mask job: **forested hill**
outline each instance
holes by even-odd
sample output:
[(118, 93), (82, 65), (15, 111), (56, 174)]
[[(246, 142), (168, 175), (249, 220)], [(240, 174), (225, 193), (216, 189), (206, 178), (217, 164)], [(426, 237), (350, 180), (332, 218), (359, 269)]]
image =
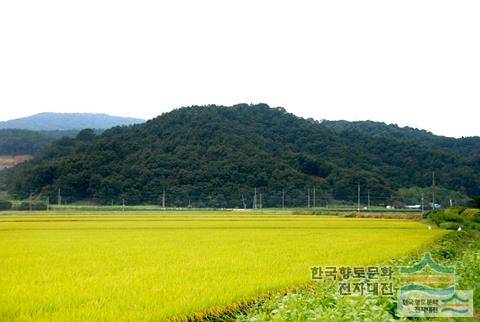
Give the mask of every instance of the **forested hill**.
[(32, 155), (41, 151), (56, 140), (64, 136), (73, 137), (81, 130), (87, 128), (92, 128), (98, 133), (108, 128), (121, 125), (128, 125), (145, 122), (141, 119), (112, 116), (105, 114), (79, 113), (42, 113), (31, 116), (0, 122), (0, 155)]
[(52, 131), (75, 130), (79, 130), (87, 128), (105, 129), (121, 125), (128, 125), (145, 122), (143, 119), (113, 116), (105, 114), (87, 113), (50, 113), (41, 113), (26, 117), (0, 122), (0, 129), (20, 129), (36, 131)]
[(409, 141), (424, 145), (431, 145), (444, 148), (449, 149), (455, 152), (462, 153), (468, 155), (480, 155), (480, 137), (464, 137), (459, 139), (448, 137), (435, 135), (427, 131), (409, 127), (400, 127), (394, 124), (387, 124), (382, 122), (366, 121), (358, 121), (354, 122), (346, 121), (330, 121), (326, 120), (322, 121), (322, 125), (333, 129), (339, 132), (356, 130), (368, 135), (396, 140)]
[(365, 134), (360, 131), (336, 131), (318, 122), (297, 117), (280, 108), (271, 108), (264, 104), (254, 105), (241, 104), (232, 107), (210, 106), (181, 108), (162, 115), (143, 124), (111, 128), (99, 136), (88, 130), (81, 131), (75, 139), (63, 138), (33, 160), (19, 165), (7, 171), (7, 187), (16, 197), (25, 197), (32, 193), (54, 198), (59, 187), (65, 197), (71, 200), (94, 199), (104, 203), (125, 198), (129, 203), (160, 202), (164, 188), (167, 193), (167, 205), (177, 205), (241, 207), (244, 199), (250, 207), (254, 186), (262, 193), (264, 206), (280, 206), (282, 191), (286, 191), (288, 206), (305, 205), (307, 190), (315, 187), (322, 196), (339, 200), (355, 200), (358, 182), (362, 187), (362, 192), (369, 190), (373, 198), (386, 203), (401, 187), (430, 187), (432, 170), (436, 172), (438, 186), (474, 195), (480, 193), (480, 158), (470, 158), (443, 148)]
[[(81, 130), (35, 131), (19, 129), (0, 129), (0, 155), (34, 155), (45, 149), (55, 141), (63, 137), (75, 137)], [(95, 129), (95, 133), (100, 134), (102, 130)]]

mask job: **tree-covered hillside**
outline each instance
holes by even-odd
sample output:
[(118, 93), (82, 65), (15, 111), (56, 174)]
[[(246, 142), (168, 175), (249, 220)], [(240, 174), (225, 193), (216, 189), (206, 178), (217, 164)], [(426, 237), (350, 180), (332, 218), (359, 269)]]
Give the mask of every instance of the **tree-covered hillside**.
[[(17, 129), (0, 129), (0, 155), (34, 155), (45, 149), (55, 141), (63, 137), (75, 137), (79, 132), (79, 130), (36, 131)], [(95, 130), (95, 133), (101, 133), (101, 130)]]
[(0, 155), (30, 155), (34, 154), (47, 147), (54, 139), (52, 138), (33, 131), (16, 129), (0, 129)]
[(356, 200), (358, 183), (361, 187), (363, 196), (368, 190), (374, 203), (388, 203), (401, 187), (430, 187), (432, 170), (436, 172), (437, 184), (447, 189), (474, 195), (479, 193), (480, 181), (480, 159), (467, 157), (443, 148), (365, 134), (361, 131), (335, 131), (315, 121), (303, 119), (288, 113), (283, 108), (271, 108), (264, 104), (254, 105), (243, 104), (230, 107), (209, 106), (181, 108), (162, 115), (143, 124), (113, 128), (97, 136), (90, 130), (81, 131), (76, 138), (61, 139), (36, 158), (7, 171), (6, 184), (10, 193), (18, 197), (26, 197), (31, 193), (54, 198), (59, 188), (66, 200), (94, 199), (106, 203), (126, 199), (128, 203), (155, 202), (160, 204), (164, 188), (168, 205), (187, 206), (243, 207), (243, 200), (251, 207), (253, 191), (257, 188), (257, 202), (262, 192), (262, 206), (280, 206), (284, 190), (287, 206), (306, 206), (307, 192), (316, 189), (318, 203), (333, 199), (342, 200)]
[(358, 121), (354, 122), (344, 121), (330, 121), (324, 120), (321, 125), (334, 129), (339, 132), (357, 130), (367, 135), (389, 139), (414, 142), (418, 144), (435, 146), (451, 150), (452, 151), (465, 154), (465, 156), (480, 156), (480, 137), (465, 137), (457, 139), (455, 138), (435, 135), (427, 131), (409, 127), (402, 127), (392, 124), (387, 124), (382, 122), (366, 121)]

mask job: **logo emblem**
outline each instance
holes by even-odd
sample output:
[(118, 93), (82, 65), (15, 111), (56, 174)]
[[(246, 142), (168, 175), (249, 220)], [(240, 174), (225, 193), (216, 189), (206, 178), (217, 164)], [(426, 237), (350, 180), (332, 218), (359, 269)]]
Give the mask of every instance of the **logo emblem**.
[(400, 267), (400, 287), (398, 291), (397, 306), (397, 316), (402, 317), (473, 317), (473, 290), (457, 290), (455, 287), (455, 267), (444, 266), (435, 262), (432, 258), (430, 253), (425, 253), (421, 261), (412, 266)]

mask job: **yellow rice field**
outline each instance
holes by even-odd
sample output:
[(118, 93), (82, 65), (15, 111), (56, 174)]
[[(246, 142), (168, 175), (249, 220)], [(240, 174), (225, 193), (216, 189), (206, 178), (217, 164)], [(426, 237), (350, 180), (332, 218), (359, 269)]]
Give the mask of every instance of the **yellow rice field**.
[(323, 216), (303, 216), (272, 213), (198, 212), (94, 212), (89, 213), (24, 214), (20, 215), (1, 214), (0, 219), (0, 321), (156, 321), (176, 317), (189, 316), (195, 312), (206, 311), (253, 299), (266, 292), (281, 290), (308, 282), (310, 278), (310, 267), (316, 265), (358, 265), (381, 262), (413, 252), (442, 235), (444, 230), (430, 230), (419, 222), (400, 220), (342, 218)]

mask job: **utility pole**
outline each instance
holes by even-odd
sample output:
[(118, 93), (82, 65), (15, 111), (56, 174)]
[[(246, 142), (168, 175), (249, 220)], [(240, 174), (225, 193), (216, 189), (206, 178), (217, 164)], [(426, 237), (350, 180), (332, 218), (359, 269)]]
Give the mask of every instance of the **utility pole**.
[(165, 202), (165, 196), (166, 198), (165, 192), (165, 188), (163, 190), (162, 203), (162, 207), (164, 210), (166, 205)]
[(432, 172), (432, 209), (436, 209), (435, 204), (435, 172)]
[(310, 188), (308, 188), (307, 191), (307, 207), (310, 208)]
[(286, 191), (282, 190), (282, 209), (286, 208), (285, 207), (285, 192)]
[(316, 191), (314, 186), (313, 189), (313, 208), (316, 208)]
[(360, 185), (358, 182), (357, 191), (357, 212), (360, 212)]
[(367, 192), (368, 204), (367, 208), (369, 211), (370, 207), (370, 192), (369, 189)]
[(424, 213), (424, 194), (422, 191), (421, 198), (421, 202), (422, 216)]
[(62, 202), (61, 194), (61, 190), (59, 187), (57, 194), (57, 202), (58, 206), (61, 206)]

